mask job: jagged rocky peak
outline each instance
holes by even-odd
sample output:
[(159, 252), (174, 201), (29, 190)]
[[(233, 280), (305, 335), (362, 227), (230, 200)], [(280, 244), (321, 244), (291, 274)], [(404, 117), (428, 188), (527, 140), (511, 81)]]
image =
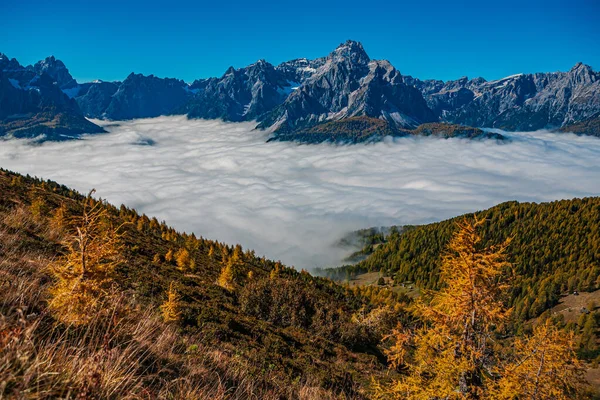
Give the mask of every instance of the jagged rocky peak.
[(386, 81), (397, 83), (402, 82), (402, 76), (398, 70), (387, 60), (373, 60), (368, 63), (370, 69), (369, 73), (365, 79), (377, 76)]
[(236, 71), (236, 69), (232, 66), (230, 66), (226, 71), (223, 76), (224, 77), (228, 75), (234, 74)]
[(395, 127), (413, 127), (422, 122), (430, 122), (436, 120), (419, 91), (411, 86), (404, 84), (401, 74), (387, 60), (371, 60), (360, 43), (353, 41), (345, 41), (325, 58), (325, 62), (296, 90), (289, 95), (283, 104), (262, 118), (259, 128), (267, 128), (277, 133), (285, 134), (302, 131), (327, 121), (364, 116), (375, 118), (383, 118)]
[(590, 73), (593, 71), (591, 66), (588, 65), (583, 63), (584, 62), (578, 62), (571, 68), (570, 72), (579, 72), (584, 71), (588, 73)]
[(573, 66), (569, 72), (569, 74), (571, 77), (571, 82), (578, 85), (585, 84), (590, 84), (598, 80), (598, 74), (594, 72), (591, 66), (581, 63), (583, 62), (579, 62)]
[(266, 112), (271, 110), (284, 101), (287, 96), (297, 85), (292, 85), (291, 79), (286, 79), (286, 75), (281, 69), (277, 69), (267, 61), (261, 59), (256, 62), (245, 67), (237, 69), (230, 67), (221, 78), (211, 78), (204, 80), (195, 81), (189, 88), (195, 92), (194, 96), (181, 111), (186, 113), (191, 118), (205, 118), (210, 119), (219, 118), (229, 121), (240, 121), (256, 119)]
[(328, 56), (328, 61), (339, 62), (348, 61), (353, 64), (361, 65), (365, 65), (369, 63), (370, 59), (363, 47), (361, 43), (356, 41), (348, 40), (340, 45)]
[(312, 76), (326, 61), (326, 57), (322, 57), (314, 60), (310, 60), (306, 58), (300, 58), (284, 62), (275, 67), (275, 68), (283, 74), (286, 79), (293, 82), (303, 82)]
[(21, 69), (23, 68), (15, 58), (10, 59), (6, 54), (2, 53), (0, 53), (0, 71), (6, 70), (10, 70)]
[(263, 59), (261, 59), (256, 62), (244, 68), (239, 70), (244, 73), (248, 76), (252, 78), (260, 79), (261, 77), (263, 80), (266, 74), (271, 75), (275, 73), (275, 67), (271, 64)]
[(73, 88), (77, 86), (77, 82), (71, 75), (64, 63), (53, 56), (49, 56), (43, 60), (39, 61), (33, 65), (26, 67), (39, 75), (45, 73), (52, 77), (60, 88), (64, 90)]
[(10, 60), (5, 54), (0, 52), (0, 70), (4, 70), (4, 69), (8, 64), (10, 61)]
[(264, 59), (259, 59), (254, 63), (250, 65), (250, 67), (253, 66), (268, 66), (266, 65), (273, 66)]

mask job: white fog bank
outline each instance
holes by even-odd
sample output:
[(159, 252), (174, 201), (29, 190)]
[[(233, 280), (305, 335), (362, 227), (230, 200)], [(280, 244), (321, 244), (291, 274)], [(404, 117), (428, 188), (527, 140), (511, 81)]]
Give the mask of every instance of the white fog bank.
[(332, 246), (345, 232), (372, 226), (427, 223), (486, 208), (508, 200), (540, 202), (566, 198), (600, 195), (600, 138), (541, 132), (504, 134), (513, 140), (501, 145), (494, 141), (471, 141), (463, 139), (402, 138), (374, 144), (339, 146), (329, 144), (303, 145), (292, 143), (265, 143), (266, 135), (247, 123), (238, 124), (199, 120), (188, 121), (185, 117), (162, 117), (107, 124), (110, 134), (90, 136), (82, 140), (36, 146), (20, 140), (0, 141), (0, 167), (53, 180), (85, 193), (95, 187), (98, 195), (116, 205), (123, 203), (182, 230), (229, 243), (239, 243), (269, 257), (303, 268), (336, 264), (346, 252)]

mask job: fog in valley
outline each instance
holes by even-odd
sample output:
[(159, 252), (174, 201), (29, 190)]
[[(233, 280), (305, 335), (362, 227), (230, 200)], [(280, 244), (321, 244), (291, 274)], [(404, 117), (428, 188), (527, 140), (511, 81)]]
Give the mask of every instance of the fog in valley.
[(266, 142), (267, 133), (253, 130), (253, 123), (234, 124), (217, 121), (191, 120), (178, 116), (120, 122), (100, 122), (110, 133), (67, 142), (52, 142), (36, 145), (24, 140), (4, 140), (0, 146), (0, 164), (3, 168), (56, 181), (85, 193), (95, 187), (99, 196), (118, 206), (122, 203), (150, 216), (155, 216), (180, 230), (253, 249), (258, 253), (303, 269), (338, 264), (349, 250), (336, 247), (335, 243), (347, 232), (365, 227), (427, 223), (486, 208), (507, 200), (540, 201), (600, 195), (600, 142), (598, 138), (544, 132), (504, 133), (511, 140), (503, 144), (494, 140), (471, 141), (466, 139), (408, 138), (389, 139), (375, 144), (343, 145), (300, 145), (289, 142)]

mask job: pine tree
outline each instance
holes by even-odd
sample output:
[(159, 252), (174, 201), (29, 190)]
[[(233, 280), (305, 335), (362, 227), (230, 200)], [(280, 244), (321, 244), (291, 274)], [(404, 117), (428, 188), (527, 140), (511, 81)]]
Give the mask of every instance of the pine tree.
[(587, 314), (582, 314), (584, 320), (582, 324), (582, 331), (578, 341), (579, 349), (581, 356), (585, 357), (589, 354), (593, 354), (594, 350), (598, 349), (597, 348), (596, 341), (597, 340), (596, 335), (597, 325), (595, 313), (588, 312)]

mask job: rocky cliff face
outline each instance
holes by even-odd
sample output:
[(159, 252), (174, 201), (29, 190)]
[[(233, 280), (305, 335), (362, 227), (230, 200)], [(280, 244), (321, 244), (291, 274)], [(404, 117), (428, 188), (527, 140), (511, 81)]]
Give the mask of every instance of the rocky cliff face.
[(106, 117), (106, 111), (112, 101), (112, 98), (119, 88), (122, 82), (111, 82), (95, 81), (95, 82), (80, 84), (78, 87), (78, 94), (75, 99), (83, 113), (88, 117), (101, 119)]
[[(18, 115), (14, 110), (53, 109), (48, 115), (59, 111), (73, 116), (69, 121), (81, 121), (81, 112), (91, 118), (130, 119), (172, 114), (187, 114), (189, 118), (223, 119), (229, 121), (257, 121), (259, 128), (268, 129), (287, 138), (295, 132), (307, 132), (317, 125), (358, 117), (367, 117), (359, 124), (374, 123), (366, 132), (376, 131), (412, 129), (424, 123), (438, 122), (480, 127), (491, 127), (509, 130), (563, 129), (570, 126), (584, 127), (582, 133), (597, 125), (584, 123), (600, 116), (600, 73), (593, 71), (591, 67), (580, 63), (567, 72), (519, 74), (493, 81), (463, 77), (455, 81), (425, 80), (404, 76), (386, 60), (371, 60), (360, 43), (347, 40), (327, 56), (311, 60), (304, 58), (288, 61), (275, 66), (263, 60), (239, 69), (229, 68), (221, 78), (199, 79), (189, 85), (180, 80), (131, 73), (123, 82), (94, 82), (77, 84), (62, 61), (50, 57), (26, 68), (4, 56), (0, 57), (0, 67), (3, 72), (2, 95), (3, 115)], [(330, 132), (332, 127), (356, 126), (354, 119), (350, 124), (328, 124), (325, 131)], [(384, 130), (376, 119), (385, 121)]]
[(260, 60), (246, 68), (236, 69), (231, 66), (221, 78), (212, 78), (195, 81), (189, 88), (195, 95), (181, 111), (191, 118), (203, 118), (210, 119), (219, 118), (229, 121), (244, 121), (256, 119), (283, 102), (297, 83), (286, 78), (286, 75), (264, 60)]
[[(0, 52), (0, 136), (5, 136), (21, 138), (35, 138), (55, 140), (63, 140), (77, 137), (83, 133), (94, 133), (103, 132), (103, 129), (88, 121), (84, 116), (75, 101), (67, 96), (61, 89), (55, 78), (48, 74), (45, 68), (23, 67), (14, 59), (10, 59)], [(60, 73), (65, 79), (63, 84), (70, 85), (66, 75)]]
[(305, 58), (297, 59), (281, 63), (275, 68), (284, 75), (286, 79), (293, 82), (302, 83), (312, 76), (316, 71), (319, 68), (325, 64), (327, 57), (323, 57), (313, 60), (309, 60)]
[(459, 80), (446, 82), (436, 81), (422, 81), (412, 78), (408, 78), (412, 85), (419, 89), (425, 98), (429, 106), (441, 120), (473, 126), (494, 127), (509, 130), (533, 130), (545, 128), (558, 128), (591, 118), (600, 112), (600, 74), (592, 70), (589, 66), (579, 63), (567, 72), (524, 74), (513, 75), (499, 80), (488, 82), (481, 78), (470, 80), (463, 78)]
[[(259, 126), (277, 131), (287, 132), (302, 129), (328, 121), (360, 116), (364, 116), (383, 119), (398, 127), (413, 127), (423, 122), (435, 121), (435, 117), (418, 90), (404, 83), (401, 75), (389, 62), (371, 60), (359, 42), (347, 41), (334, 50), (309, 76), (302, 81), (301, 85), (288, 96), (284, 103), (265, 116)], [(301, 72), (307, 67), (302, 66)]]
[(38, 75), (45, 73), (51, 77), (63, 91), (76, 88), (78, 86), (76, 81), (71, 75), (63, 62), (56, 59), (53, 55), (43, 60), (39, 61), (33, 65), (28, 66), (27, 69), (34, 72)]
[(166, 78), (159, 78), (152, 75), (147, 76), (131, 73), (119, 86), (116, 92), (111, 96), (111, 100), (103, 114), (103, 117), (114, 120), (123, 119), (144, 118), (153, 117), (170, 114), (188, 101), (190, 94), (187, 84), (181, 80)]

